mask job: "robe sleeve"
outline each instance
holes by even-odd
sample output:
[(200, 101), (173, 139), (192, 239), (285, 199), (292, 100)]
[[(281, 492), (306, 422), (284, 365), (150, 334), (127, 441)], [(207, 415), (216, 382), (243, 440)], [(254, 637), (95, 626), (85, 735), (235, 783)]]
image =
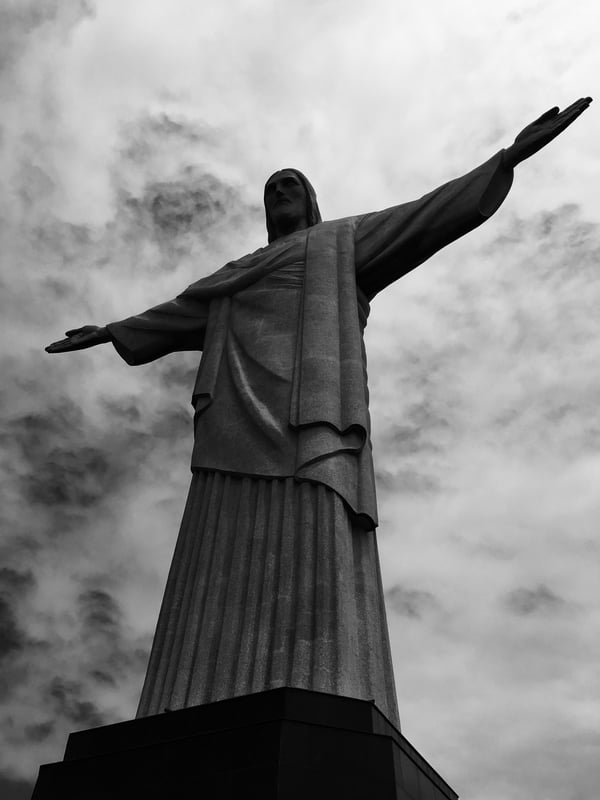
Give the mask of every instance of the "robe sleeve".
[(112, 342), (119, 355), (130, 365), (140, 365), (148, 363), (172, 352), (203, 349), (208, 316), (209, 302), (193, 296), (188, 289), (171, 301), (158, 305), (140, 314), (107, 325)]
[(465, 175), (447, 183), (417, 200), (359, 217), (355, 228), (355, 259), (358, 285), (370, 300), (381, 290), (422, 263), (440, 249), (480, 225), (497, 210), (505, 198), (512, 184), (513, 170), (505, 165), (501, 151), (488, 161)]

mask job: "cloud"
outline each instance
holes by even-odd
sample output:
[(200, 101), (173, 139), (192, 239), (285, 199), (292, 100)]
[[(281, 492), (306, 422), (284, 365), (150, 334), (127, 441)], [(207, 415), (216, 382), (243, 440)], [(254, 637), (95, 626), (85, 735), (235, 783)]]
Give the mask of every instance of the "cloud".
[(386, 603), (391, 609), (402, 616), (417, 619), (421, 619), (428, 614), (437, 609), (438, 603), (435, 597), (431, 592), (415, 589), (411, 589), (401, 586), (393, 586), (385, 592)]
[(115, 600), (108, 592), (98, 589), (87, 589), (79, 595), (78, 602), (84, 628), (91, 633), (112, 636), (118, 634), (120, 612)]
[(55, 26), (68, 29), (93, 13), (94, 5), (90, 0), (68, 0), (64, 3), (59, 0), (50, 0), (42, 4), (33, 0), (23, 0), (18, 4), (11, 4), (0, 9), (0, 40), (2, 44), (2, 56), (0, 62), (0, 70), (5, 69), (26, 53), (27, 47), (33, 43), (33, 35), (39, 33), (44, 26)]
[(31, 589), (35, 582), (32, 571), (21, 571), (4, 566), (0, 570), (0, 661), (22, 651), (26, 645), (27, 637), (24, 631), (20, 626), (15, 609), (20, 599)]
[(55, 725), (53, 721), (50, 720), (41, 724), (30, 725), (25, 728), (25, 737), (34, 744), (45, 740), (53, 734), (55, 729)]
[(561, 609), (565, 601), (545, 586), (542, 584), (533, 589), (521, 588), (514, 589), (506, 596), (505, 601), (506, 607), (513, 613), (520, 616), (538, 613), (555, 613)]
[(81, 728), (97, 727), (103, 724), (104, 718), (98, 711), (94, 704), (87, 700), (80, 700), (81, 696), (85, 691), (84, 685), (73, 681), (66, 681), (59, 677), (55, 677), (47, 688), (47, 697), (50, 702), (50, 707), (54, 713), (63, 717), (69, 722)]
[(8, 602), (0, 597), (0, 659), (16, 650), (20, 650), (23, 648), (24, 638), (22, 631), (20, 631), (17, 625), (11, 608)]
[(0, 791), (4, 800), (30, 800), (33, 789), (33, 783), (28, 781), (14, 780), (0, 774)]

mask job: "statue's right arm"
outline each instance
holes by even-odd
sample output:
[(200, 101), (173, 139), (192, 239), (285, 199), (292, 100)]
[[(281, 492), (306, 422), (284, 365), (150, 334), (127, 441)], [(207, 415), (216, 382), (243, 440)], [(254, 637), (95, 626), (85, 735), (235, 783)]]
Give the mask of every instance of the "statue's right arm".
[(55, 342), (44, 349), (50, 354), (68, 352), (89, 348), (101, 344), (110, 342), (111, 338), (107, 328), (90, 325), (87, 325), (82, 327), (70, 330), (65, 333), (66, 338)]
[(203, 349), (204, 339), (208, 318), (208, 303), (197, 299), (187, 290), (174, 299), (149, 309), (139, 314), (102, 327), (88, 326), (67, 331), (66, 338), (50, 345), (45, 350), (50, 353), (68, 352), (87, 348), (104, 343), (111, 342), (120, 356), (130, 365), (146, 364), (172, 352), (191, 350), (199, 351)]

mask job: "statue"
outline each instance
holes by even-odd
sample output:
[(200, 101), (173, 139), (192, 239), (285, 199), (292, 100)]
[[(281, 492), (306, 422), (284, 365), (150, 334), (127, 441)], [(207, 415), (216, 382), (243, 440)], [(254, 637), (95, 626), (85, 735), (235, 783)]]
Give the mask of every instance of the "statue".
[(138, 712), (142, 716), (285, 686), (373, 700), (393, 723), (399, 724), (376, 541), (377, 514), (371, 453), (364, 331), (372, 297), (440, 249), (479, 225), (495, 212), (510, 190), (514, 167), (549, 143), (586, 109), (592, 98), (582, 98), (561, 112), (554, 107), (524, 129), (512, 145), (472, 171), (417, 200), (381, 211), (322, 223), (313, 186), (295, 169), (278, 170), (266, 183), (264, 197), (269, 244), (191, 285), (175, 299), (119, 322), (70, 330), (64, 339), (45, 348), (50, 354), (73, 351), (111, 342), (127, 364), (139, 365), (180, 350), (203, 350), (193, 395), (195, 436), (191, 486), (167, 583)]

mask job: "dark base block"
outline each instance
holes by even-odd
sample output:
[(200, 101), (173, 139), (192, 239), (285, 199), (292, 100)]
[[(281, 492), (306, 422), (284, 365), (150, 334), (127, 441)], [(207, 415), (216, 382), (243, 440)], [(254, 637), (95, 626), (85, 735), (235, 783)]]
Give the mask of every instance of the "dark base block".
[(134, 799), (205, 800), (333, 800), (457, 800), (457, 795), (371, 702), (297, 689), (283, 688), (70, 734), (63, 762), (41, 766), (32, 800), (130, 800)]

